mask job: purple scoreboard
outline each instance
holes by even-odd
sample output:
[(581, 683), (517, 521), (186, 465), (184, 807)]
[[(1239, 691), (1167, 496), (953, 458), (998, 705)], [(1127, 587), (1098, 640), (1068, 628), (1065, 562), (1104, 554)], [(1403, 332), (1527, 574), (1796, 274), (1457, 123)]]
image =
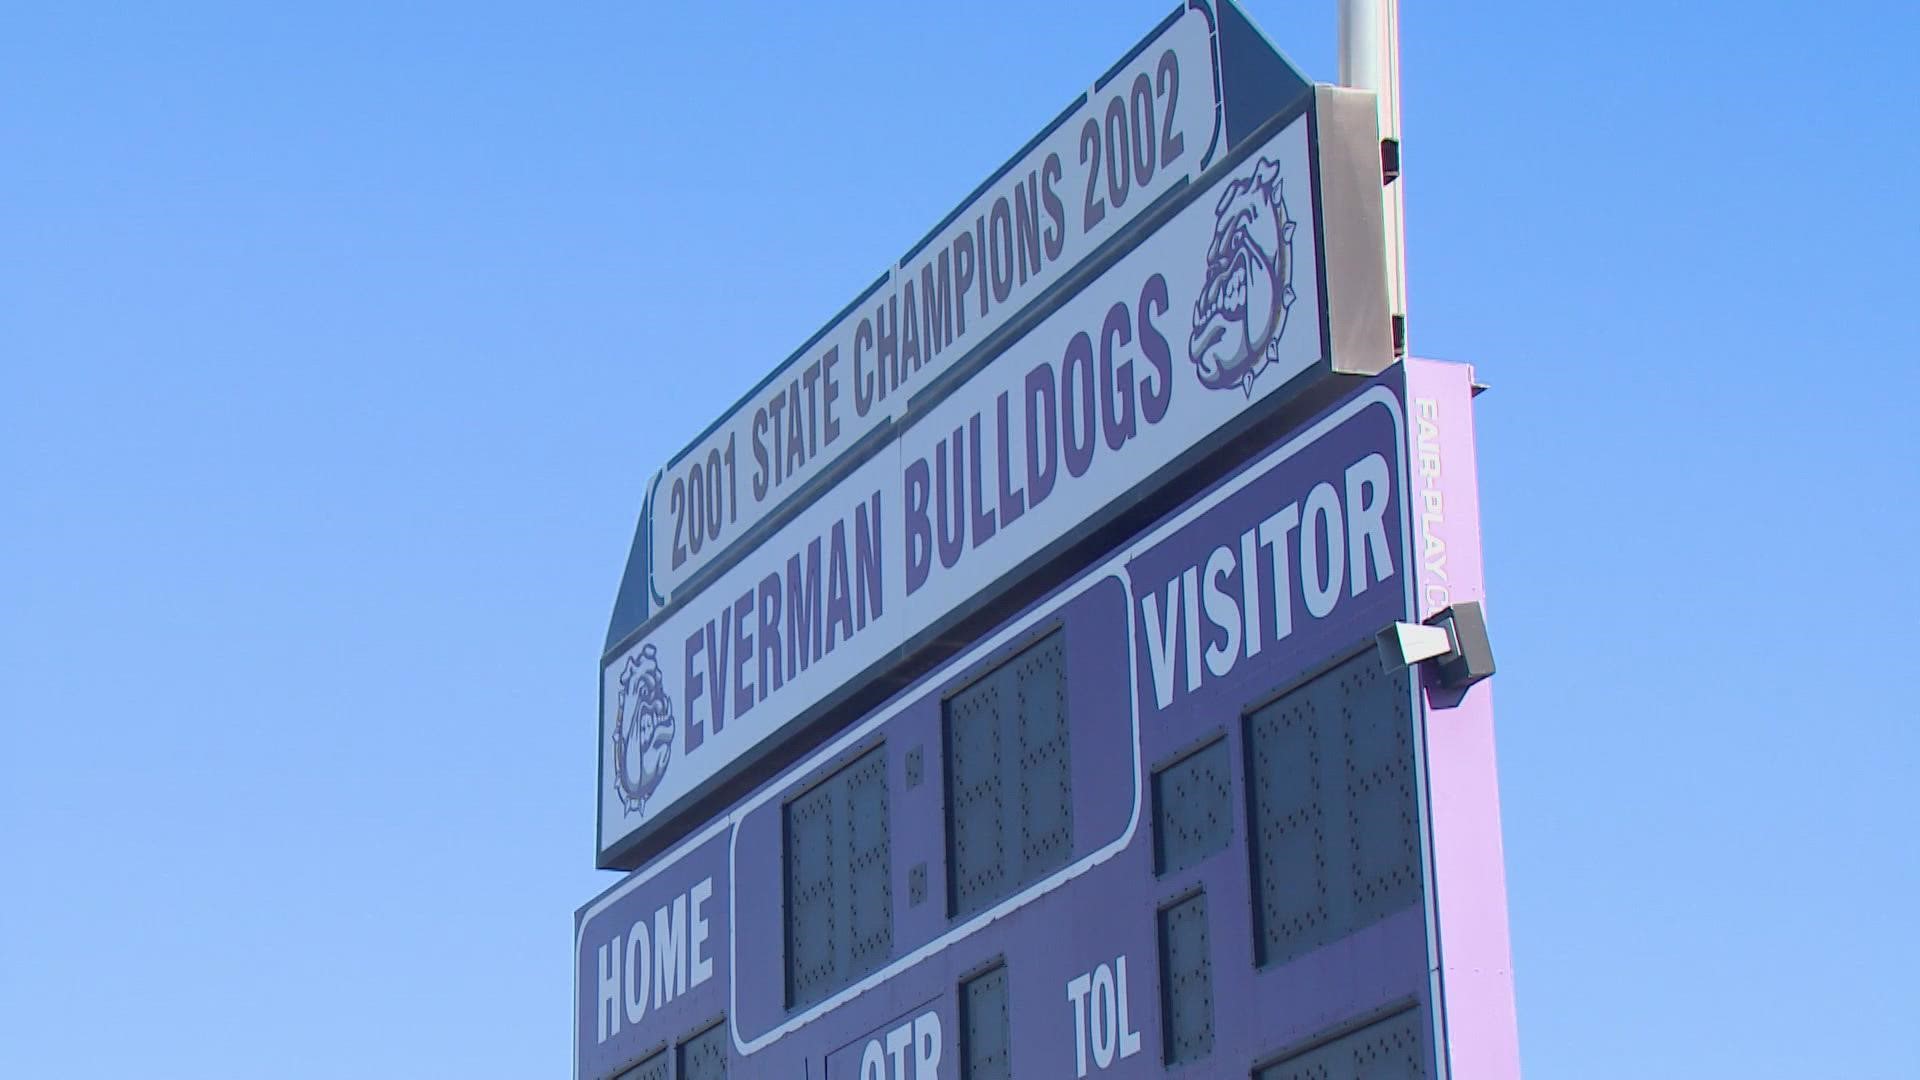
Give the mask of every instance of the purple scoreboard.
[[(1306, 84), (1227, 3), (1179, 9), (854, 304), (660, 472), (643, 515), (602, 662), (598, 863), (632, 872), (575, 914), (575, 1076), (581, 1080), (692, 1080), (728, 1076), (879, 1080), (1164, 1076), (1285, 1078), (1518, 1077), (1488, 668), (1480, 657), (1482, 588), (1469, 367), (1394, 358), (1381, 252), (1379, 143), (1370, 96)], [(1436, 623), (1443, 647), (1415, 656), (1389, 646)]]

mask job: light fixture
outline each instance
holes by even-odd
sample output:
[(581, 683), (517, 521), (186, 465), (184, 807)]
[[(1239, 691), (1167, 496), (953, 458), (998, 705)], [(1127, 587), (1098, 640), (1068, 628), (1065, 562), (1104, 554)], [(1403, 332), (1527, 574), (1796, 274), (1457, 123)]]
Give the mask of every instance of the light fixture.
[(1422, 623), (1394, 622), (1375, 637), (1383, 668), (1389, 671), (1401, 670), (1429, 660), (1435, 661), (1439, 685), (1448, 689), (1464, 689), (1493, 674), (1495, 669), (1483, 611), (1479, 603), (1462, 601), (1435, 614)]

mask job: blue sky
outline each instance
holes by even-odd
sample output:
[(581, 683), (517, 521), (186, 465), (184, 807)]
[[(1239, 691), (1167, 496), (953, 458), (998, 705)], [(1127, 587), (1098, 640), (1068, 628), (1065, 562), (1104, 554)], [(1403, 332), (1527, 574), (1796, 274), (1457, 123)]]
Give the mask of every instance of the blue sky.
[[(528, 1077), (567, 1071), (571, 911), (613, 879), (591, 869), (596, 660), (646, 480), (658, 464), (841, 306), (1162, 16), (1168, 0), (920, 5), (826, 15), (802, 5), (12, 5), (0, 14), (0, 1054), (6, 1076), (302, 1077)], [(1920, 741), (1913, 697), (1920, 465), (1912, 436), (1916, 99), (1900, 81), (1917, 20), (1907, 5), (1487, 3), (1407, 6), (1403, 32), (1411, 334), (1417, 352), (1479, 364), (1482, 477), (1521, 1041), (1530, 1077), (1912, 1076), (1919, 865), (1911, 797)], [(1333, 78), (1333, 5), (1249, 1), (1249, 13), (1313, 76)]]

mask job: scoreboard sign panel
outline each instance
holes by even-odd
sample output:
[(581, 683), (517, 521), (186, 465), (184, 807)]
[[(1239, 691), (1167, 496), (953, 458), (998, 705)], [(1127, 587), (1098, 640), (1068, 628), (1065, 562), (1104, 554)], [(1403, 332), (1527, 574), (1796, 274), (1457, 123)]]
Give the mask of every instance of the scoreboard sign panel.
[(863, 717), (576, 914), (576, 1076), (586, 1080), (649, 1076), (768, 1075), (839, 1078), (1142, 1077), (1192, 1065), (1195, 1076), (1511, 1076), (1511, 1006), (1485, 683), (1450, 698), (1381, 663), (1371, 639), (1383, 626), (1480, 593), (1467, 377), (1438, 365), (1406, 364), (1247, 463)]
[[(834, 706), (834, 696), (897, 664), (902, 645), (928, 635), (1022, 578), (1032, 560), (1073, 540), (1146, 491), (1170, 482), (1227, 436), (1275, 413), (1306, 385), (1324, 382), (1343, 346), (1335, 329), (1342, 317), (1328, 288), (1337, 246), (1382, 279), (1377, 232), (1344, 233), (1326, 206), (1337, 199), (1377, 208), (1378, 156), (1371, 97), (1321, 87), (1142, 222), (1150, 227), (1074, 294), (1064, 298), (965, 380), (953, 382), (750, 551), (648, 623), (603, 662), (599, 846), (603, 865), (631, 867), (636, 843), (664, 828), (696, 797), (742, 771)], [(1364, 307), (1380, 340), (1349, 362), (1379, 368), (1391, 355), (1382, 289)], [(865, 393), (856, 361), (852, 393)]]
[(1028, 309), (1070, 284), (1074, 272), (1156, 207), (1158, 200), (1196, 178), (1273, 113), (1298, 104), (1309, 84), (1276, 53), (1230, 3), (1184, 4), (884, 274), (876, 283), (655, 476), (636, 552), (645, 551), (645, 588), (624, 600), (640, 613), (665, 604), (711, 567), (761, 535), (781, 508), (802, 500), (816, 481), (908, 413), (913, 397), (985, 358)]

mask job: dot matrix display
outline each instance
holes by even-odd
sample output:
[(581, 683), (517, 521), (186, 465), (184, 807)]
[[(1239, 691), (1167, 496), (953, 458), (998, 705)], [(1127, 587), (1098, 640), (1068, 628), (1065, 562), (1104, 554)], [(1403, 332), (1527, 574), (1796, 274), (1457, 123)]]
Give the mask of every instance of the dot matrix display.
[(1063, 634), (1057, 630), (947, 700), (945, 716), (950, 910), (960, 917), (981, 910), (1066, 863), (1072, 850), (1073, 818)]
[(1420, 901), (1420, 867), (1409, 691), (1404, 672), (1386, 673), (1370, 649), (1249, 715), (1246, 727), (1257, 945), (1261, 964), (1282, 963)]
[(785, 809), (788, 1001), (795, 1007), (817, 1002), (878, 967), (892, 952), (891, 832), (884, 746), (869, 751), (790, 802)]

